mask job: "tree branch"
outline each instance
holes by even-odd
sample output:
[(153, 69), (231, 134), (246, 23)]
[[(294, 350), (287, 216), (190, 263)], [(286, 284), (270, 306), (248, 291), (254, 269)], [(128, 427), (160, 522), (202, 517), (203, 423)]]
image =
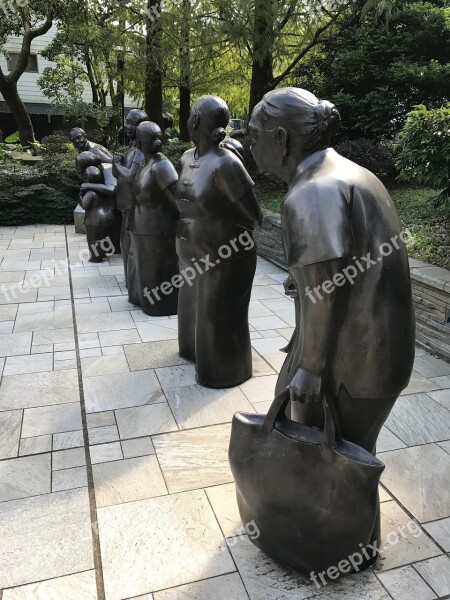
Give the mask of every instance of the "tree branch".
[(45, 21), (40, 25), (34, 28), (32, 28), (24, 8), (20, 8), (20, 13), (24, 30), (21, 49), (18, 61), (15, 67), (7, 77), (11, 80), (17, 83), (17, 82), (26, 69), (29, 61), (31, 50), (31, 44), (34, 39), (48, 32), (52, 26), (54, 15), (54, 8), (52, 4), (49, 4)]
[(322, 26), (317, 29), (310, 43), (308, 43), (285, 70), (279, 75), (273, 79), (271, 86), (272, 89), (275, 89), (279, 84), (284, 79), (290, 74), (295, 67), (310, 50), (318, 44), (321, 40), (321, 36), (325, 31), (331, 27), (346, 7), (342, 7), (341, 10), (336, 13), (333, 18)]

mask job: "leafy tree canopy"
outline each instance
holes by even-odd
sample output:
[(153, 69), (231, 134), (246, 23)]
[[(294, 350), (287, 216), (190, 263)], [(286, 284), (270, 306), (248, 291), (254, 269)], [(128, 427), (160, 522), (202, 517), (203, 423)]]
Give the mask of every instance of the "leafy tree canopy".
[(424, 104), (430, 108), (440, 106), (450, 98), (450, 8), (445, 7), (443, 2), (416, 1), (412, 2), (402, 0), (389, 3), (387, 20), (366, 10), (355, 11), (336, 27), (335, 35), (327, 40), (315, 55), (305, 60), (297, 70), (297, 85), (313, 90), (318, 96), (334, 101), (340, 110), (343, 121), (343, 133), (348, 137), (355, 138), (362, 137), (377, 138), (395, 135), (404, 123), (407, 114), (418, 104)]

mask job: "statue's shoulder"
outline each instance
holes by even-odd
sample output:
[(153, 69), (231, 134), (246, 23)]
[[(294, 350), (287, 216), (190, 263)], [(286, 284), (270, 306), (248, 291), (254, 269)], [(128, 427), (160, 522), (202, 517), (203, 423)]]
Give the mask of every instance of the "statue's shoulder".
[(174, 183), (178, 180), (178, 175), (174, 166), (170, 160), (162, 153), (159, 153), (155, 156), (152, 167), (152, 171), (156, 177), (156, 178), (161, 189), (165, 189)]
[(191, 148), (189, 149), (183, 153), (180, 160), (181, 164), (182, 165), (188, 161), (191, 162), (195, 159), (194, 154), (196, 149), (195, 148)]

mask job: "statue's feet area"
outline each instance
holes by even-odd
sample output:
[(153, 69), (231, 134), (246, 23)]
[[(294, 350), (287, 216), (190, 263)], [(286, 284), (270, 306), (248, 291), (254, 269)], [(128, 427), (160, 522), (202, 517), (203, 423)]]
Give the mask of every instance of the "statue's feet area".
[(227, 454), (232, 416), (237, 411), (266, 413), (285, 354), (279, 351), (290, 339), (294, 322), (294, 303), (283, 294), (284, 271), (259, 259), (250, 309), (254, 377), (240, 386), (225, 390), (207, 389), (195, 383), (195, 365), (178, 356), (177, 317), (150, 318), (128, 302), (121, 256), (113, 255), (99, 265), (88, 262), (86, 238), (71, 227), (41, 225), (0, 229), (0, 363), (4, 371), (0, 386), (0, 591), (1, 600), (131, 600), (249, 600), (353, 599), (392, 600), (449, 597), (450, 532), (450, 365), (420, 351), (410, 386), (398, 400), (378, 442), (377, 455), (386, 465), (381, 488), (381, 555), (375, 567), (347, 576), (337, 564), (337, 578), (300, 576), (271, 562), (248, 539), (258, 535), (257, 523), (240, 524)]

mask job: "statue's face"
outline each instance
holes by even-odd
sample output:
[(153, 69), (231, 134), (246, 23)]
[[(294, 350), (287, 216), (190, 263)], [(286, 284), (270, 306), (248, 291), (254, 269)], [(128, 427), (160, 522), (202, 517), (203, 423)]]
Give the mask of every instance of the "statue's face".
[(87, 140), (85, 136), (81, 131), (78, 131), (73, 133), (70, 137), (71, 141), (76, 148), (81, 151), (85, 148)]
[(256, 110), (252, 115), (249, 125), (249, 132), (251, 140), (250, 150), (258, 167), (261, 172), (270, 172), (282, 178), (284, 158), (286, 154), (285, 142), (279, 134), (280, 129), (265, 130), (262, 126)]
[(137, 134), (138, 147), (142, 152), (147, 153), (153, 153), (153, 148), (154, 142), (156, 138), (156, 134), (150, 134), (147, 132), (143, 133), (138, 131)]
[(129, 140), (135, 140), (136, 138), (136, 134), (137, 128), (139, 124), (138, 118), (129, 113), (126, 118), (125, 123), (125, 131), (126, 135)]
[(270, 158), (273, 152), (273, 146), (267, 132), (260, 127), (258, 120), (252, 117), (249, 124), (249, 132), (251, 140), (250, 150), (258, 167), (261, 172), (270, 172), (272, 169)]

